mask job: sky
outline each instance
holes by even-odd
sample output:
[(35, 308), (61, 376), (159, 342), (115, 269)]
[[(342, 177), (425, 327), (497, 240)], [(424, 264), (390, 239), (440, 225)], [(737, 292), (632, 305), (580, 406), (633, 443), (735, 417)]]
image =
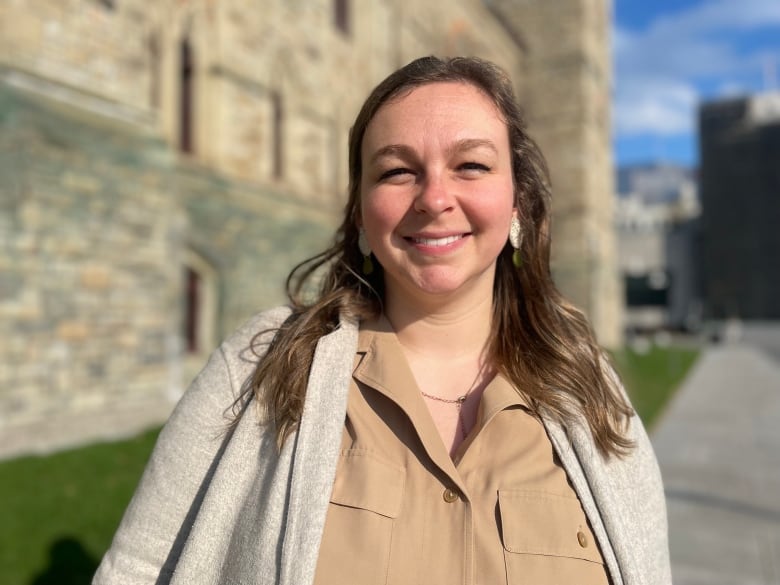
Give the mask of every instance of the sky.
[(698, 162), (697, 125), (698, 103), (775, 89), (780, 92), (780, 0), (613, 0), (614, 24), (612, 41), (614, 65), (613, 140), (616, 164), (621, 165), (652, 162), (662, 162), (696, 166)]

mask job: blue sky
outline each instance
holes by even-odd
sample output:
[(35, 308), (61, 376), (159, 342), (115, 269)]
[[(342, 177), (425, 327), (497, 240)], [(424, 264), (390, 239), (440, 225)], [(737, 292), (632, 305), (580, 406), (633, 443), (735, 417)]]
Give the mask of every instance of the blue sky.
[(613, 34), (614, 84), (613, 138), (616, 164), (659, 161), (695, 165), (698, 159), (696, 130), (697, 106), (701, 101), (754, 93), (772, 88), (780, 91), (780, 0), (613, 0), (615, 17)]

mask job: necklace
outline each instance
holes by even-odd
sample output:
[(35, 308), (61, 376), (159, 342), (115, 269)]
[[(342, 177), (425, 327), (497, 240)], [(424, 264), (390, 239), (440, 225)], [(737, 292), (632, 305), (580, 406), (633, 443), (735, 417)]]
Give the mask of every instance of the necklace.
[(467, 436), (466, 426), (462, 410), (463, 405), (468, 397), (478, 384), (477, 384), (484, 367), (480, 367), (472, 383), (466, 392), (462, 395), (454, 399), (448, 399), (433, 395), (420, 390), (420, 393), (427, 398), (439, 402), (447, 404), (452, 404), (457, 407), (458, 415), (459, 427), (461, 435), (461, 439), (464, 440)]

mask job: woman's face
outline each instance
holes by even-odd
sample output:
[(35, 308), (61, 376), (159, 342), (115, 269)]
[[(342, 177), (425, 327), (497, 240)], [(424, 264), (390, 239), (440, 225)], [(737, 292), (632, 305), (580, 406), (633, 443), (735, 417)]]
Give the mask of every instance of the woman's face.
[(439, 299), (455, 294), (487, 295), (491, 297), (497, 257), (506, 243), (514, 203), (512, 168), (507, 128), (495, 106), (479, 89), (465, 82), (429, 83), (384, 104), (367, 126), (361, 149), (363, 169), (360, 186), (362, 226), (375, 256), (384, 269), (387, 296), (404, 295), (412, 300)]

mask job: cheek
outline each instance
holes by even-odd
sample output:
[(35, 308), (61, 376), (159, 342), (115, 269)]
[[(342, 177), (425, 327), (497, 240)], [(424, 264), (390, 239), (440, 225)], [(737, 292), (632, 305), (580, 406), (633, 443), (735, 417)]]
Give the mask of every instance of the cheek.
[(474, 199), (468, 210), (468, 214), (477, 221), (486, 229), (492, 229), (503, 230), (504, 228), (508, 231), (514, 208), (514, 198), (510, 191), (506, 189), (501, 189), (503, 195), (499, 196), (491, 196), (487, 195), (480, 197)]
[(390, 197), (383, 197), (376, 194), (371, 194), (362, 198), (362, 221), (369, 240), (375, 240), (380, 239), (392, 232), (404, 216), (405, 209), (396, 198)]

